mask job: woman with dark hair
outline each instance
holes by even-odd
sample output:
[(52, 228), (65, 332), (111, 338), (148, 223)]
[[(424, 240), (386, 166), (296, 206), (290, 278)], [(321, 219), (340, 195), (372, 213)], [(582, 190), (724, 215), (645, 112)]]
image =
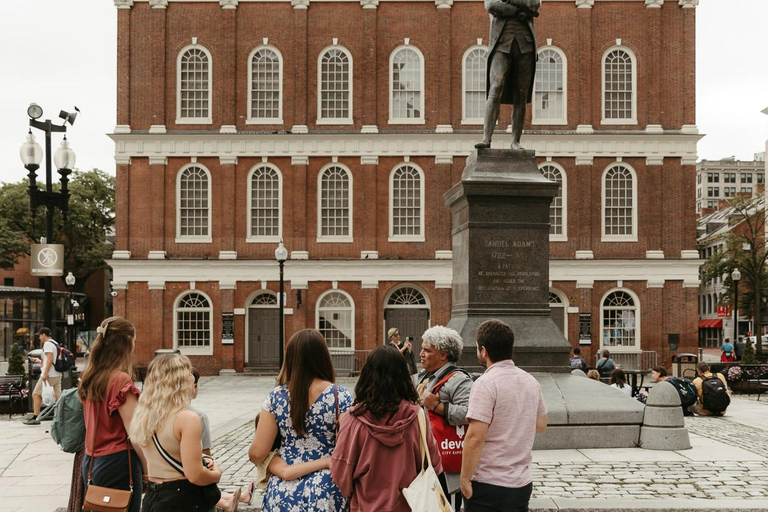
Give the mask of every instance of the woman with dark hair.
[[(336, 427), (339, 416), (348, 410), (353, 399), (345, 388), (335, 385), (335, 374), (326, 342), (322, 335), (316, 330), (305, 329), (294, 334), (287, 344), (285, 358), (277, 383), (264, 402), (259, 421), (249, 453), (250, 460), (257, 465), (261, 464), (269, 455), (277, 435), (281, 437), (278, 455), (289, 465), (318, 460), (331, 455), (336, 444)], [(285, 480), (275, 475), (270, 476), (262, 508), (265, 512), (274, 511), (331, 512), (346, 510), (347, 501), (333, 482), (329, 469), (321, 469), (300, 478)]]
[[(418, 418), (419, 398), (410, 376), (406, 362), (398, 350), (391, 346), (383, 346), (375, 349), (368, 358), (355, 388), (355, 402), (349, 414), (343, 418), (331, 466), (333, 480), (345, 496), (350, 497), (351, 511), (375, 511), (410, 512), (410, 508), (402, 493), (402, 489), (409, 486), (420, 470), (420, 432)], [(427, 428), (426, 438), (433, 465), (437, 474), (443, 473), (441, 459), (431, 429)]]
[(616, 368), (611, 374), (609, 383), (611, 387), (615, 388), (621, 391), (627, 395), (631, 397), (632, 395), (632, 391), (631, 387), (626, 382), (626, 378), (623, 370)]
[(85, 443), (85, 455), (82, 466), (82, 476), (86, 486), (90, 483), (99, 486), (128, 490), (132, 482), (133, 493), (128, 512), (139, 512), (141, 504), (142, 484), (146, 463), (140, 449), (129, 441), (128, 432), (138, 400), (139, 392), (132, 380), (133, 351), (135, 344), (135, 329), (131, 322), (121, 317), (111, 317), (104, 320), (98, 328), (88, 364), (81, 377), (78, 389), (79, 396), (82, 402), (86, 430)]

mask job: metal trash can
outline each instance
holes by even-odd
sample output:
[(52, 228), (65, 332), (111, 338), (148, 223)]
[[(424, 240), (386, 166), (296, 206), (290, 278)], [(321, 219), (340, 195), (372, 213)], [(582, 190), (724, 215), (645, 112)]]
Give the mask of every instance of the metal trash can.
[(672, 354), (672, 361), (673, 369), (672, 367), (673, 376), (678, 377), (685, 377), (693, 379), (696, 375), (696, 369), (699, 359), (696, 354), (686, 353), (680, 354)]

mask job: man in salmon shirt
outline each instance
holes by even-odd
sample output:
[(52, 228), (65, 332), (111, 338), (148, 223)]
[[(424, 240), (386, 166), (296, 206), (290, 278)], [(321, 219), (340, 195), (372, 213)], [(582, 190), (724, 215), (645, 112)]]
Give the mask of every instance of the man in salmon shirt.
[(498, 320), (488, 320), (478, 327), (476, 338), (478, 361), (488, 369), (475, 382), (471, 390), (467, 415), (469, 425), (464, 444), (461, 478), (461, 490), (467, 501), (465, 512), (527, 512), (532, 489), (532, 478), (529, 467), (535, 434), (544, 431), (547, 425), (547, 411), (540, 386), (533, 376), (517, 367), (512, 360), (514, 335), (510, 326)]

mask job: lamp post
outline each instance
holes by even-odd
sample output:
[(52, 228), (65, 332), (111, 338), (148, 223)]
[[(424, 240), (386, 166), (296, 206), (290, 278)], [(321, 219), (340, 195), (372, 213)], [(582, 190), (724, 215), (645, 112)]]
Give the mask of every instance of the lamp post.
[[(53, 239), (53, 214), (57, 206), (66, 218), (68, 210), (69, 193), (68, 188), (69, 177), (74, 167), (76, 158), (74, 151), (70, 147), (65, 135), (61, 145), (53, 156), (51, 149), (51, 132), (67, 132), (66, 123), (73, 124), (77, 115), (62, 111), (59, 115), (65, 122), (61, 125), (54, 125), (49, 119), (43, 122), (37, 121), (43, 114), (42, 108), (33, 102), (27, 109), (30, 128), (27, 138), (20, 150), (20, 157), (28, 173), (29, 184), (28, 191), (30, 198), (30, 210), (34, 219), (39, 206), (46, 206), (46, 228), (45, 243), (51, 243)], [(31, 128), (39, 129), (45, 133), (46, 180), (46, 190), (38, 190), (36, 173), (42, 160), (43, 152), (32, 133)], [(51, 276), (45, 276), (44, 321), (43, 325), (52, 326), (53, 315), (52, 298), (52, 280)], [(60, 177), (61, 187), (60, 192), (53, 192), (51, 160), (52, 155)]]
[(738, 285), (741, 278), (741, 274), (738, 268), (734, 268), (731, 274), (731, 278), (734, 284), (734, 340), (733, 338), (734, 345), (738, 340)]
[[(64, 278), (68, 289), (69, 309), (69, 314), (67, 320), (67, 330), (68, 334), (67, 338), (68, 342), (68, 349), (74, 353), (76, 351), (73, 349), (74, 343), (74, 310), (76, 301), (73, 300), (73, 291), (76, 279), (72, 272), (68, 272), (67, 276)], [(71, 317), (71, 323), (69, 322)]]
[(279, 311), (279, 364), (281, 371), (282, 369), (284, 356), (284, 264), (287, 259), (288, 251), (284, 246), (281, 240), (278, 247), (275, 251), (275, 258), (279, 264), (279, 295), (278, 299)]

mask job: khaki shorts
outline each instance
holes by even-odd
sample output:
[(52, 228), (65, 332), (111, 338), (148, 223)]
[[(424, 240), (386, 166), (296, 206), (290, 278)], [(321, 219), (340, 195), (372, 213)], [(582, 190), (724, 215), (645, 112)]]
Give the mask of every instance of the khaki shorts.
[[(48, 380), (49, 384), (54, 387), (55, 395), (60, 397), (61, 393), (61, 384), (62, 376), (56, 377), (49, 377)], [(37, 395), (42, 396), (43, 382), (42, 380), (38, 380), (32, 393)]]

